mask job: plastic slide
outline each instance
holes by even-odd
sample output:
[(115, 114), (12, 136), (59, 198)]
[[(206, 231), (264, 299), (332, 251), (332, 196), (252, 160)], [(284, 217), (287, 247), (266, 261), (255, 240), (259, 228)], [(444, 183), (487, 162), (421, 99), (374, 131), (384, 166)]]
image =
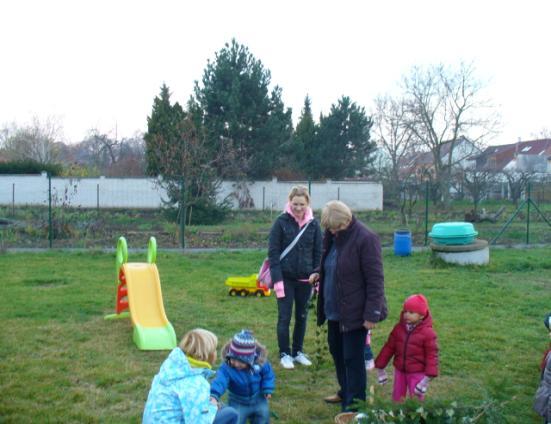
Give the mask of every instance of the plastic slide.
[(175, 348), (177, 343), (175, 332), (165, 313), (159, 274), (155, 263), (156, 257), (156, 241), (152, 236), (149, 242), (147, 263), (127, 263), (128, 252), (125, 239), (120, 237), (117, 246), (117, 255), (116, 264), (118, 280), (116, 313), (106, 316), (107, 319), (121, 318), (130, 315), (133, 326), (133, 339), (138, 348), (142, 350), (166, 350)]
[(154, 350), (171, 349), (176, 347), (176, 338), (174, 329), (168, 320), (165, 313), (158, 270), (156, 264), (140, 263), (125, 263), (122, 267), (126, 282), (128, 295), (128, 300), (131, 319), (133, 326), (133, 339), (138, 348), (144, 350)]

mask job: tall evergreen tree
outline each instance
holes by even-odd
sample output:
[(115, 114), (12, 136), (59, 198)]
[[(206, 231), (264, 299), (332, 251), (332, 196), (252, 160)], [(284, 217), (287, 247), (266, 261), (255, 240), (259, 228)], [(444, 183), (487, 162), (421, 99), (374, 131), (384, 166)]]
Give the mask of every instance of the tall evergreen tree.
[(219, 175), (228, 178), (261, 178), (270, 176), (277, 165), (277, 150), (280, 144), (290, 137), (292, 129), (291, 113), (289, 109), (285, 110), (281, 97), (281, 90), (278, 86), (269, 93), (269, 87), (271, 79), (270, 72), (249, 52), (248, 48), (232, 40), (231, 44), (226, 44), (224, 48), (216, 53), (214, 62), (209, 61), (202, 77), (202, 85), (196, 82), (195, 91), (196, 100), (203, 113), (202, 119), (209, 146), (214, 151), (223, 153), (227, 160), (217, 165)]
[(185, 116), (184, 111), (177, 101), (171, 106), (169, 88), (163, 83), (159, 97), (155, 97), (151, 116), (147, 118), (148, 129), (144, 136), (146, 156), (146, 174), (155, 176), (160, 173), (159, 155), (163, 155), (158, 146), (160, 138), (163, 138), (162, 146), (168, 146), (178, 143), (180, 138), (180, 131), (179, 127)]
[(307, 179), (315, 175), (315, 168), (319, 166), (316, 140), (317, 126), (314, 121), (311, 108), (311, 101), (308, 95), (304, 99), (304, 104), (300, 118), (294, 133), (294, 151), (296, 159), (296, 163), (300, 170)]
[(276, 169), (288, 166), (289, 156), (285, 154), (284, 147), (291, 144), (293, 130), (291, 109), (285, 107), (281, 97), (281, 88), (276, 87), (271, 91), (270, 102), (270, 108), (267, 120), (263, 128), (259, 130), (259, 137), (253, 155), (254, 160), (251, 164), (250, 171), (250, 175), (260, 178), (270, 178)]
[(345, 177), (351, 177), (364, 174), (368, 164), (372, 159), (371, 155), (376, 151), (376, 144), (370, 140), (370, 131), (372, 124), (371, 118), (366, 115), (364, 108), (359, 106), (348, 97), (344, 96), (338, 100), (337, 105), (333, 104), (328, 115), (320, 117), (320, 127), (317, 138), (319, 163), (324, 165), (315, 167), (312, 177), (317, 178), (323, 177), (337, 179)]

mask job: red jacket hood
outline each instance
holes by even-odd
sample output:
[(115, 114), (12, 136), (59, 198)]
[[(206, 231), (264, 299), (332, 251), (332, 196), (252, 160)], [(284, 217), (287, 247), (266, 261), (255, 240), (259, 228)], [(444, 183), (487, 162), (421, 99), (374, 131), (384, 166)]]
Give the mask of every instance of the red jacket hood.
[[(432, 327), (433, 325), (433, 321), (430, 309), (427, 309), (427, 315), (415, 326), (420, 328), (423, 327)], [(404, 325), (404, 326), (408, 325), (404, 317), (404, 310), (402, 309), (400, 317), (400, 323)]]

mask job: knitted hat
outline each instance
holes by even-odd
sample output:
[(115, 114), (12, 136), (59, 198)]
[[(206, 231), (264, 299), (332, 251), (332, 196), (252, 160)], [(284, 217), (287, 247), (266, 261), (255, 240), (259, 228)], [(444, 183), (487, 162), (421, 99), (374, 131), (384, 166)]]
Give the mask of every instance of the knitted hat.
[(420, 294), (414, 294), (407, 298), (404, 303), (403, 308), (404, 311), (407, 311), (419, 313), (421, 315), (426, 316), (429, 310), (428, 306), (428, 302), (424, 295)]
[(256, 357), (256, 341), (250, 330), (241, 330), (240, 332), (235, 334), (232, 339), (226, 356), (227, 359), (236, 359), (252, 367), (253, 368)]
[(545, 316), (544, 323), (545, 325), (548, 330), (551, 331), (551, 313), (549, 313)]

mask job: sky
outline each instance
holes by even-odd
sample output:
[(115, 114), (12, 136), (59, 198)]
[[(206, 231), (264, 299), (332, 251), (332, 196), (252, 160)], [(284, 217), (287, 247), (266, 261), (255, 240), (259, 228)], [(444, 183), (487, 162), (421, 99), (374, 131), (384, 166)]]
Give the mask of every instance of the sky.
[(306, 95), (310, 95), (314, 117), (328, 110), (344, 94), (371, 112), (375, 97), (395, 90), (402, 77), (414, 66), (424, 66), (441, 63), (457, 67), (461, 61), (474, 64), (478, 80), (485, 81), (486, 93), (501, 115), (503, 131), (488, 144), (504, 144), (536, 138), (545, 129), (550, 130), (551, 68), (549, 18), (551, 14), (551, 0), (504, 1), (480, 0), (449, 1), (395, 0), (374, 1), (246, 0), (150, 0), (1, 0), (0, 5), (0, 126), (29, 123), (32, 118), (55, 120), (63, 128), (64, 142), (80, 142), (92, 128), (121, 139), (145, 131), (154, 100), (164, 82), (169, 87), (173, 100), (184, 104), (193, 93), (194, 81), (200, 80), (208, 60), (234, 37), (271, 71), (272, 84), (281, 86), (285, 105), (292, 108), (294, 122), (298, 120)]

